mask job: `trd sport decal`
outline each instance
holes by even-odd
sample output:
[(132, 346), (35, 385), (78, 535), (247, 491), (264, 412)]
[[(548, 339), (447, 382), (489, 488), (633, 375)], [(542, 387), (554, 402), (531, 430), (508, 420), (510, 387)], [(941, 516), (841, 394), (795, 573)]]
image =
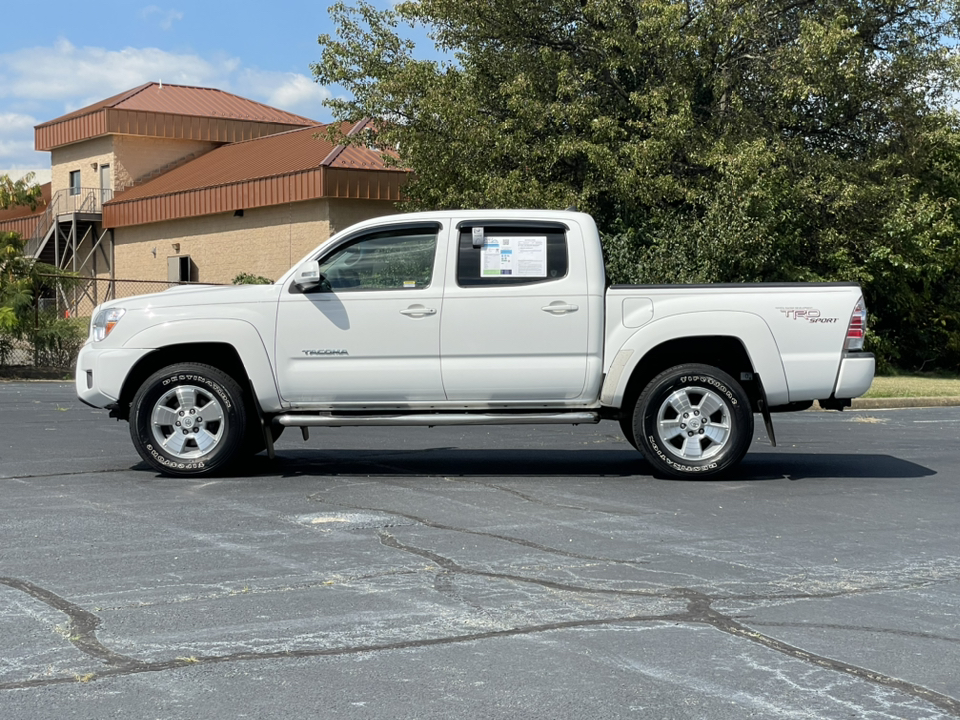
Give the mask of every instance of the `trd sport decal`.
[(832, 324), (838, 322), (838, 317), (828, 318), (822, 317), (819, 309), (809, 307), (795, 308), (790, 308), (778, 307), (777, 309), (784, 314), (787, 319), (798, 320), (811, 323), (826, 324)]

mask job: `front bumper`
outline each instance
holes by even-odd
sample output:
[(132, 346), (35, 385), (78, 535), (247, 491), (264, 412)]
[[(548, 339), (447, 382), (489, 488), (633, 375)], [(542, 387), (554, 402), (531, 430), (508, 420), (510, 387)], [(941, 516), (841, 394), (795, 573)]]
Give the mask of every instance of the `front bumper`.
[(75, 382), (78, 398), (86, 404), (101, 408), (116, 403), (119, 399), (124, 381), (131, 369), (140, 359), (151, 351), (147, 349), (125, 349), (121, 348), (107, 349), (97, 348), (92, 342), (88, 342), (81, 350), (77, 360)]
[(873, 354), (868, 352), (847, 352), (842, 359), (833, 397), (843, 399), (851, 399), (865, 394), (871, 386), (875, 372), (875, 358)]

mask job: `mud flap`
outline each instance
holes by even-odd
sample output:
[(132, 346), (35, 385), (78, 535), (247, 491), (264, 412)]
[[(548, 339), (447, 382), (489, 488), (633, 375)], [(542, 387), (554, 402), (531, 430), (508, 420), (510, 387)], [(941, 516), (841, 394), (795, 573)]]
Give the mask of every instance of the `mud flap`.
[(268, 420), (264, 414), (258, 400), (255, 395), (251, 392), (253, 403), (257, 413), (257, 417), (260, 424), (267, 453), (269, 459), (274, 460), (276, 456), (273, 442), (272, 423), (272, 419)]
[(766, 431), (773, 447), (777, 446), (776, 438), (771, 415), (766, 395), (759, 374), (754, 374), (754, 378), (759, 392), (758, 402), (758, 406), (761, 412), (764, 422)]

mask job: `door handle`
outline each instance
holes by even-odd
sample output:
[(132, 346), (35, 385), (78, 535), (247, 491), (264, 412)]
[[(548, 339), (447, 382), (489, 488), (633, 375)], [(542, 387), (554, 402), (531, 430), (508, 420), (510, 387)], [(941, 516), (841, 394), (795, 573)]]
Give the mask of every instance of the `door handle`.
[(542, 307), (541, 310), (552, 314), (559, 315), (577, 311), (580, 307), (575, 304), (568, 304), (561, 301), (557, 301), (547, 306)]
[(431, 316), (437, 313), (436, 309), (431, 308), (427, 308), (422, 305), (414, 305), (399, 311), (403, 315), (414, 317), (418, 317)]

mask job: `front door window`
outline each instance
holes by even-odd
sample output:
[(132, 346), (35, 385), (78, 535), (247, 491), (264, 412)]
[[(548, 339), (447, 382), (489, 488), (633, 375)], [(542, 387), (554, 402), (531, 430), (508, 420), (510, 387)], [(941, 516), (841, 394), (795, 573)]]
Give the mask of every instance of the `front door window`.
[(304, 292), (291, 285), (281, 294), (277, 320), (276, 352), (280, 393), (285, 401), (329, 407), (376, 404), (405, 407), (411, 403), (444, 401), (439, 352), (442, 294), (440, 275), (443, 265), (437, 259), (439, 224), (401, 227), (360, 236), (319, 256), (322, 283)]

